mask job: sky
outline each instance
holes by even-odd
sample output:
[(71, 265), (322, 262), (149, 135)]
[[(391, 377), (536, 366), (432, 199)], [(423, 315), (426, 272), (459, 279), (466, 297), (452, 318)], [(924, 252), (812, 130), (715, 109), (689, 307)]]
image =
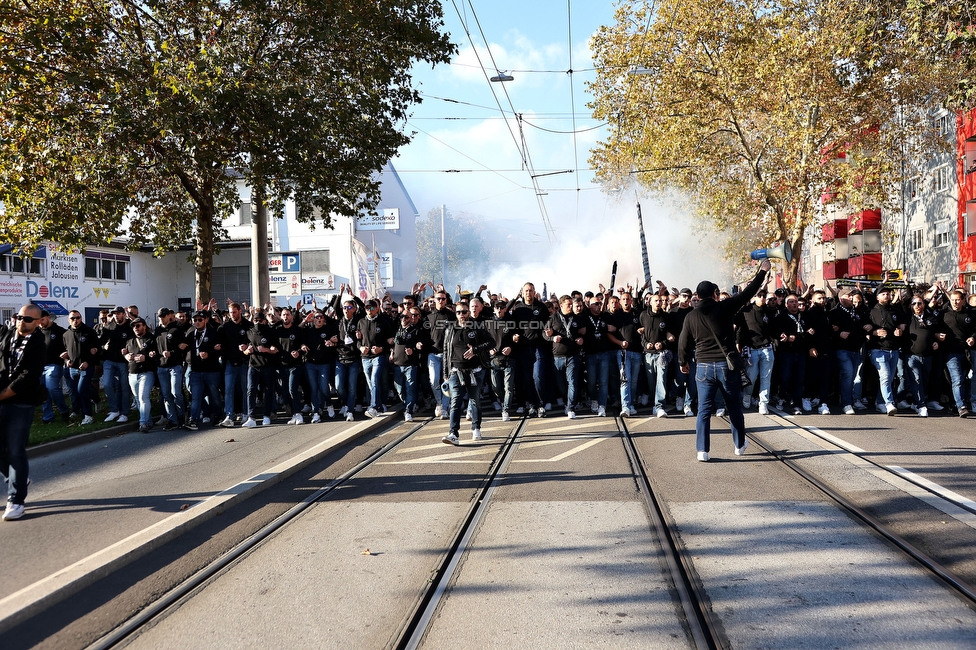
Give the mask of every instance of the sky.
[[(588, 39), (601, 25), (613, 23), (614, 5), (607, 0), (522, 0), (443, 0), (445, 26), (459, 52), (448, 65), (416, 67), (414, 76), (425, 101), (414, 108), (406, 130), (416, 135), (393, 162), (422, 218), (443, 204), (449, 212), (479, 214), (506, 233), (503, 259), (494, 260), (495, 277), (485, 279), (490, 289), (517, 290), (523, 281), (544, 282), (560, 293), (609, 283), (612, 262), (618, 261), (617, 286), (643, 279), (636, 204), (640, 199), (653, 277), (673, 286), (693, 286), (709, 272), (720, 285), (724, 266), (715, 259), (716, 244), (699, 242), (701, 234), (675, 202), (637, 196), (633, 190), (608, 197), (596, 183), (588, 162), (590, 148), (607, 135), (606, 127), (591, 116), (586, 82), (596, 78)], [(504, 71), (514, 80), (492, 84), (487, 78)], [(533, 185), (532, 172), (523, 163), (521, 150), (526, 152), (539, 192)], [(521, 114), (521, 129), (514, 115)]]

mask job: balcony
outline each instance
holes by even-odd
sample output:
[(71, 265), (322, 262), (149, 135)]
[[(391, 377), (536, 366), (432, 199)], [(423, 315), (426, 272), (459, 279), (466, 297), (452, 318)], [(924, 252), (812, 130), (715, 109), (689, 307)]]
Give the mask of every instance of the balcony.
[(872, 230), (881, 230), (881, 214), (880, 210), (867, 209), (853, 214), (848, 219), (848, 233), (854, 233)]
[(824, 224), (822, 228), (822, 241), (825, 242), (831, 241), (836, 239), (845, 238), (848, 236), (848, 219), (835, 219)]
[(845, 259), (823, 263), (823, 280), (834, 280), (847, 277), (848, 274), (849, 260)]
[(882, 272), (882, 253), (873, 253), (865, 254), (858, 257), (853, 257), (848, 260), (848, 271), (851, 278), (869, 278), (872, 276), (880, 276)]

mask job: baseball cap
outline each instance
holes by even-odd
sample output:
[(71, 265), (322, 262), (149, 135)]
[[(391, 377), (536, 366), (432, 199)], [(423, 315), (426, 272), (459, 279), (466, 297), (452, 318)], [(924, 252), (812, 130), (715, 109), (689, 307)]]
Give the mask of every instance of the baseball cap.
[(689, 297), (693, 295), (691, 289), (686, 287), (687, 288), (682, 288), (679, 293), (679, 295), (689, 296)]
[(147, 325), (146, 321), (143, 318), (139, 317), (140, 318), (133, 319), (132, 323), (131, 323), (133, 326), (137, 324)]
[(120, 312), (125, 313), (126, 309), (122, 306), (118, 306), (113, 309), (113, 313), (116, 313)]
[(171, 314), (175, 313), (173, 310), (166, 307), (161, 307), (157, 312), (157, 316), (161, 318)]

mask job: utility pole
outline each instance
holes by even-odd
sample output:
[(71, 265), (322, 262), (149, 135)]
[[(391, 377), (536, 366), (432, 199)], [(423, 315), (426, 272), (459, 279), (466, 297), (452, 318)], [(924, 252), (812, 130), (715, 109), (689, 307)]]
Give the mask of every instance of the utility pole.
[(642, 220), (641, 207), (639, 201), (637, 204), (637, 215), (642, 253), (642, 261), (645, 280), (649, 287), (651, 280), (651, 276), (649, 266), (649, 261), (646, 242), (645, 234)]
[(267, 208), (264, 198), (263, 189), (260, 185), (252, 188), (251, 194), (252, 212), (251, 276), (251, 295), (252, 305), (261, 306), (270, 302), (268, 245), (268, 225)]

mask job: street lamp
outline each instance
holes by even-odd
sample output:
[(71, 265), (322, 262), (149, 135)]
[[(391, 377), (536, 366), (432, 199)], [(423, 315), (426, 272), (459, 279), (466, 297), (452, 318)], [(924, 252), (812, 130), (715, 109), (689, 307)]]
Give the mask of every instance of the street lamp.
[(490, 82), (505, 82), (514, 81), (514, 77), (507, 73), (506, 72), (498, 71), (498, 75), (494, 76), (490, 78)]

